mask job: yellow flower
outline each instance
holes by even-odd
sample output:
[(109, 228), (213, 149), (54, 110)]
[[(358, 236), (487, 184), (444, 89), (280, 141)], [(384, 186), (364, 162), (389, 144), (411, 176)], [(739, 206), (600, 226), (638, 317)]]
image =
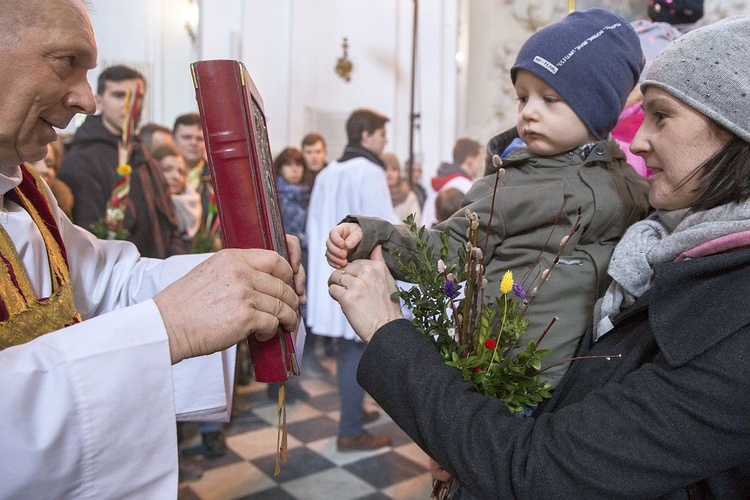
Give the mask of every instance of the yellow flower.
[(132, 170), (131, 166), (127, 164), (122, 164), (117, 167), (117, 173), (121, 176), (131, 175)]
[(501, 293), (506, 294), (510, 293), (512, 290), (514, 282), (512, 273), (509, 269), (504, 275), (500, 284), (500, 289)]

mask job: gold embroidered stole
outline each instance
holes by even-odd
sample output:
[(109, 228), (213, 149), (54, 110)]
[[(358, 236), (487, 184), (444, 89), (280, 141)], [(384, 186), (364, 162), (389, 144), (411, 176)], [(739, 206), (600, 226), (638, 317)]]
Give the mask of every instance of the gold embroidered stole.
[[(52, 280), (52, 295), (48, 298), (37, 300), (22, 261), (9, 235), (0, 223), (0, 301), (8, 315), (5, 321), (0, 322), (0, 350), (8, 347), (25, 343), (45, 334), (82, 321), (74, 305), (74, 296), (68, 267), (63, 251), (39, 211), (19, 186), (15, 190), (15, 194), (21, 205), (30, 215), (40, 232), (46, 248)], [(36, 187), (49, 207), (46, 191), (39, 177), (30, 169), (20, 167), (34, 177)], [(57, 229), (52, 219), (53, 229)]]

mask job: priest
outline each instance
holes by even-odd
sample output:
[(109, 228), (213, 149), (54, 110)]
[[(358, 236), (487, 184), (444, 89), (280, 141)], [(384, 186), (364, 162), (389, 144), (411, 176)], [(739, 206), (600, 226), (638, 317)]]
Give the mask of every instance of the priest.
[[(250, 334), (266, 340), (281, 326), (295, 328), (299, 303), (304, 303), (304, 273), (299, 266), (299, 245), (290, 240), (291, 266), (273, 252), (258, 250), (224, 250), (213, 255), (181, 256), (163, 260), (142, 258), (130, 242), (99, 240), (67, 219), (44, 182), (22, 164), (44, 158), (49, 144), (77, 113), (92, 114), (96, 109), (86, 73), (96, 65), (97, 51), (90, 21), (81, 0), (0, 0), (0, 269), (0, 470), (6, 471), (0, 484), (0, 498), (136, 497), (141, 498), (176, 498), (178, 465), (175, 422), (183, 413), (206, 415), (227, 410), (224, 377), (234, 372), (227, 368), (227, 355), (220, 353)], [(202, 380), (218, 380), (197, 391), (190, 381), (193, 372), (199, 372)]]

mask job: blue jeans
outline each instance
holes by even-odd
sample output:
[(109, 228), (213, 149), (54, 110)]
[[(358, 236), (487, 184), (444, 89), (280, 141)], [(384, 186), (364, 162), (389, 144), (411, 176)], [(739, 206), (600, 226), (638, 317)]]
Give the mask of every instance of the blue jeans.
[(339, 437), (347, 437), (357, 435), (364, 432), (362, 420), (363, 414), (363, 405), (365, 392), (358, 383), (356, 379), (357, 368), (366, 346), (363, 342), (339, 338), (338, 342), (337, 363), (337, 373), (341, 412), (339, 427)]

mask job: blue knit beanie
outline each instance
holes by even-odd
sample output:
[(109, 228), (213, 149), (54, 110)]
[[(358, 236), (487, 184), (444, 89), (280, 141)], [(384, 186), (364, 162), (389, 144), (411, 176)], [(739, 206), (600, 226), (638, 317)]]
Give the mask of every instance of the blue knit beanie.
[(596, 138), (604, 139), (614, 127), (630, 93), (638, 81), (644, 62), (639, 39), (630, 23), (612, 12), (600, 9), (592, 9), (584, 11), (575, 12), (533, 34), (523, 45), (511, 70), (511, 80), (515, 83), (517, 71), (521, 69), (527, 70), (545, 82), (558, 92)]

